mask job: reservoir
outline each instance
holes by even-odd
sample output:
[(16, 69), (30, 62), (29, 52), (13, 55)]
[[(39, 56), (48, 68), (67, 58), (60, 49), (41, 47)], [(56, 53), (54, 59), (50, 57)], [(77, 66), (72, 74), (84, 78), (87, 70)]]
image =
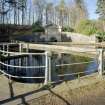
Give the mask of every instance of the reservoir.
[[(52, 54), (51, 59), (51, 81), (55, 81), (66, 80), (70, 80), (78, 78), (78, 73), (80, 72), (79, 76), (83, 76), (88, 75), (97, 71), (98, 66), (96, 58), (91, 58), (80, 56), (78, 56), (70, 54), (59, 54), (61, 55), (56, 54)], [(9, 74), (17, 76), (32, 77), (44, 77), (45, 75), (45, 66), (46, 68), (45, 61), (45, 55), (23, 55), (21, 56), (15, 57), (7, 59), (3, 59), (2, 61), (9, 65), (19, 66), (23, 66), (23, 68), (19, 67), (8, 67), (4, 65), (1, 66), (2, 69)], [(35, 78), (27, 79), (29, 78), (21, 79), (23, 78), (19, 79), (13, 78), (15, 80), (20, 82), (29, 83), (37, 83), (44, 82), (44, 78)], [(44, 66), (40, 68), (35, 68), (35, 66)], [(29, 67), (31, 68), (26, 68)], [(82, 63), (83, 61), (83, 65)], [(32, 65), (32, 69), (31, 67)], [(79, 63), (81, 64), (78, 64)]]

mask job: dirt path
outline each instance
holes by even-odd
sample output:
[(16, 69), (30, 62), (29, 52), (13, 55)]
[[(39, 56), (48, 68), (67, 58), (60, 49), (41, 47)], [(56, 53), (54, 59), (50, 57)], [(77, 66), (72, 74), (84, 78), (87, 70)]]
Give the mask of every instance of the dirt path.
[(26, 84), (15, 82), (13, 82), (9, 83), (7, 78), (4, 76), (0, 76), (0, 105), (105, 105), (105, 78), (99, 78), (97, 74), (93, 74), (90, 76), (84, 77), (79, 80), (66, 81), (57, 85), (53, 88), (46, 88), (45, 91), (42, 87), (41, 89), (42, 85), (43, 84)]

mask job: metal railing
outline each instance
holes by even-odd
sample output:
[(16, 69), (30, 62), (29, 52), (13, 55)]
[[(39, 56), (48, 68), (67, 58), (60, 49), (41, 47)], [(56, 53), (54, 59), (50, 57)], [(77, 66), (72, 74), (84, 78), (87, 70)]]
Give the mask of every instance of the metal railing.
[[(9, 77), (10, 78), (14, 78), (21, 79), (19, 78), (28, 79), (38, 79), (42, 78), (45, 79), (45, 78), (44, 74), (43, 76), (27, 76), (17, 75), (19, 74), (18, 71), (21, 70), (21, 72), (26, 71), (32, 69), (34, 70), (32, 71), (39, 69), (42, 71), (46, 69), (46, 65), (39, 65), (41, 66), (35, 65), (31, 65), (33, 66), (26, 64), (28, 65), (23, 66), (22, 67), (21, 62), (18, 62), (19, 65), (10, 64), (10, 63), (8, 64), (8, 59), (12, 57), (11, 56), (11, 55), (14, 56), (22, 55), (27, 56), (44, 56), (45, 58), (46, 54), (47, 53), (34, 53), (26, 52), (22, 52), (22, 49), (19, 48), (21, 48), (21, 44), (20, 43), (2, 43), (4, 44), (0, 44), (0, 72), (4, 74), (2, 75), (5, 75)], [(20, 51), (16, 52), (9, 51), (11, 45), (15, 45), (16, 44), (18, 45), (18, 48), (16, 48)], [(3, 60), (2, 60), (5, 56), (6, 55), (7, 55), (6, 59), (7, 58), (5, 61)], [(14, 75), (14, 73), (16, 73), (17, 71), (17, 74)], [(14, 58), (11, 60), (15, 60)], [(7, 60), (7, 63), (4, 62), (6, 62)], [(11, 72), (13, 73), (10, 73)]]
[[(21, 43), (2, 43), (4, 44), (0, 44), (0, 49), (1, 47), (0, 52), (1, 55), (0, 60), (0, 72), (9, 77), (17, 78), (30, 79), (39, 79), (43, 78), (44, 79), (44, 83), (47, 84), (49, 82), (54, 82), (52, 81), (52, 77), (51, 70), (52, 72), (51, 64), (52, 66), (51, 61), (51, 56), (53, 55), (49, 54), (52, 52), (46, 51), (43, 53), (32, 53), (27, 51), (29, 50), (25, 50), (25, 52), (23, 52), (22, 45)], [(34, 65), (29, 66), (31, 65), (26, 65), (24, 66), (20, 64), (18, 65), (8, 63), (4, 63), (6, 62), (2, 60), (2, 56), (3, 58), (6, 53), (7, 57), (7, 58), (11, 56), (11, 55), (13, 56), (17, 55), (16, 56), (20, 55), (29, 56), (44, 56), (44, 65), (35, 65), (33, 66)], [(44, 75), (42, 76), (29, 76), (15, 75), (7, 71), (12, 71), (13, 68), (13, 72), (15, 70), (19, 71), (19, 69), (23, 71), (22, 69), (25, 69), (26, 71), (32, 69), (36, 71), (37, 69), (41, 69), (39, 70), (44, 71)], [(102, 52), (104, 51), (100, 50), (98, 52), (98, 57), (96, 54), (97, 63), (98, 67), (96, 71), (97, 72), (98, 70), (99, 74), (103, 75), (102, 74), (102, 70), (103, 70), (102, 64), (103, 65), (102, 59), (103, 55)], [(94, 72), (94, 69), (92, 72), (92, 70), (90, 71), (79, 72), (73, 73), (69, 73), (57, 74), (58, 77), (71, 76), (77, 76), (77, 78), (78, 78), (82, 77), (80, 76), (86, 73)], [(70, 63), (66, 64), (56, 64), (55, 67), (60, 67), (71, 66), (76, 65), (87, 64), (95, 62), (92, 59), (91, 61), (85, 62)], [(15, 44), (19, 45), (18, 46), (19, 51), (17, 52), (13, 52), (9, 50), (10, 45), (14, 45)], [(92, 52), (94, 51), (89, 51)], [(80, 52), (83, 53), (85, 52)], [(63, 80), (58, 80), (61, 81)]]

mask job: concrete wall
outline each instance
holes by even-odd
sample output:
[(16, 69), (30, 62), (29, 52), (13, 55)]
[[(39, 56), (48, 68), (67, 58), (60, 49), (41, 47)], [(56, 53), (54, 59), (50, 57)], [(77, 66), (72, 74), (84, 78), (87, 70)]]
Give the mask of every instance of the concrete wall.
[(63, 40), (66, 41), (67, 40), (73, 42), (95, 42), (96, 40), (95, 35), (91, 35), (91, 36), (84, 35), (77, 33), (66, 32), (62, 32), (62, 42)]
[[(40, 39), (45, 39), (45, 41), (48, 41), (53, 42), (53, 41), (56, 42), (57, 41), (58, 42), (62, 41), (61, 40), (61, 34), (59, 33), (55, 34), (52, 33), (47, 35), (42, 35), (41, 34)], [(55, 41), (54, 41), (54, 40), (55, 40)]]
[(58, 41), (56, 42), (61, 41), (61, 27), (53, 24), (54, 25), (50, 25), (45, 28), (45, 36), (41, 36), (44, 37), (45, 37), (46, 41), (50, 41), (53, 42), (54, 40), (54, 42)]
[[(52, 42), (56, 42), (57, 41), (58, 42), (62, 42), (60, 41), (65, 42), (89, 42), (87, 43), (91, 42), (89, 43), (94, 42), (95, 42), (96, 38), (95, 39), (95, 35), (93, 35), (89, 36), (76, 33), (64, 32), (61, 33), (57, 32), (58, 33), (53, 32), (55, 33), (51, 32), (49, 34), (41, 33), (35, 33), (32, 35), (28, 35), (24, 36), (24, 35), (20, 37), (15, 38), (18, 40), (28, 41), (35, 42), (48, 42), (46, 41)], [(54, 41), (55, 39), (56, 41)]]

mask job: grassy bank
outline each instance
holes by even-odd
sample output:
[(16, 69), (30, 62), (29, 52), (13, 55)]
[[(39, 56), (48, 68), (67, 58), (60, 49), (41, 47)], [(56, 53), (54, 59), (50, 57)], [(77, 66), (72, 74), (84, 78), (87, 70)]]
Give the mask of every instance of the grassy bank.
[[(45, 95), (37, 99), (34, 99), (28, 102), (29, 105), (104, 105), (105, 101), (104, 96), (105, 98), (105, 80), (104, 80), (100, 82), (97, 82), (93, 84), (87, 86), (79, 87), (81, 88), (76, 88), (72, 90), (69, 85), (68, 83), (62, 84), (67, 86), (66, 87), (62, 92), (62, 88), (61, 90), (57, 90), (49, 89), (48, 92), (49, 90), (49, 94), (47, 95)], [(21, 105), (23, 105), (22, 103)]]

